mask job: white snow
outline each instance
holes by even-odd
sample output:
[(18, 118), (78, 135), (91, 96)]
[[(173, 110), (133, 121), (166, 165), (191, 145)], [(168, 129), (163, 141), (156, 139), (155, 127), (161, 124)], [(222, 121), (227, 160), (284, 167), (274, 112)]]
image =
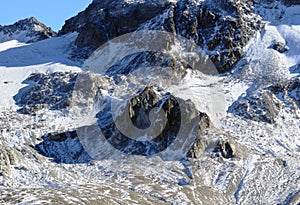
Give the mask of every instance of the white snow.
[[(299, 57), (299, 53), (300, 47), (299, 43), (300, 35), (300, 5), (295, 5), (290, 7), (286, 7), (281, 4), (280, 5), (277, 1), (277, 5), (270, 9), (260, 8), (257, 9), (258, 13), (260, 13), (263, 17), (263, 18), (267, 23), (266, 29), (267, 33), (267, 37), (262, 36), (264, 43), (270, 43), (270, 40), (277, 40), (283, 42), (285, 42), (290, 49), (286, 56), (286, 60), (287, 66), (291, 66), (300, 62)], [(266, 33), (261, 33), (265, 35)]]
[[(157, 199), (161, 197), (171, 203), (189, 204), (199, 202), (206, 204), (217, 199), (220, 204), (250, 204), (254, 201), (261, 201), (266, 204), (281, 204), (299, 190), (300, 168), (299, 162), (300, 134), (299, 118), (294, 111), (283, 105), (281, 110), (274, 124), (252, 121), (238, 117), (226, 112), (229, 106), (241, 96), (246, 95), (247, 89), (251, 87), (259, 88), (292, 78), (289, 72), (290, 67), (300, 63), (299, 50), (300, 35), (299, 6), (286, 9), (280, 21), (281, 11), (266, 10), (264, 19), (270, 21), (263, 30), (259, 31), (245, 49), (244, 60), (250, 62), (245, 66), (237, 65), (236, 69), (230, 74), (218, 77), (210, 77), (189, 72), (179, 85), (171, 87), (169, 91), (176, 96), (192, 100), (200, 111), (208, 113), (216, 127), (228, 134), (235, 143), (237, 151), (237, 157), (228, 160), (221, 158), (214, 158), (205, 153), (200, 159), (183, 162), (166, 162), (158, 158), (149, 158), (138, 156), (124, 158), (120, 155), (118, 160), (105, 160), (94, 162), (94, 165), (86, 164), (57, 164), (42, 156), (33, 155), (25, 156), (21, 164), (12, 168), (11, 188), (6, 191), (1, 190), (0, 201), (2, 196), (15, 199), (21, 203), (44, 203), (59, 200), (63, 203), (91, 203), (91, 199), (97, 202), (104, 199), (112, 203), (119, 199), (126, 200), (133, 204), (153, 202), (154, 205), (163, 202)], [(76, 34), (71, 34), (66, 36), (58, 37), (32, 44), (23, 44), (16, 41), (11, 41), (0, 44), (0, 105), (5, 107), (6, 112), (2, 110), (0, 118), (6, 117), (10, 119), (6, 128), (15, 131), (10, 133), (0, 133), (0, 144), (6, 142), (11, 146), (21, 144), (28, 140), (33, 144), (34, 135), (41, 136), (48, 132), (67, 129), (72, 122), (73, 118), (69, 116), (64, 116), (50, 112), (40, 113), (35, 117), (19, 115), (13, 111), (16, 109), (13, 97), (23, 86), (22, 82), (33, 72), (80, 71), (80, 65), (68, 59), (68, 53), (71, 43), (76, 39)], [(281, 53), (269, 48), (273, 41), (284, 42), (290, 49), (287, 53)], [(220, 138), (220, 133), (213, 133), (207, 138)], [(5, 178), (0, 175), (0, 186), (4, 184)], [(41, 126), (37, 129), (30, 129), (31, 125)], [(187, 182), (186, 186), (180, 186), (178, 182)], [(36, 156), (41, 164), (37, 163)], [(190, 171), (192, 178), (188, 177)]]
[(21, 42), (27, 42), (33, 38), (29, 36), (28, 35), (28, 31), (16, 31), (18, 32), (7, 34), (3, 33), (5, 32), (0, 32), (0, 43), (5, 42), (12, 40), (17, 40)]
[(15, 40), (6, 42), (0, 44), (0, 88), (1, 92), (0, 99), (0, 107), (10, 108), (15, 106), (13, 97), (21, 88), (27, 86), (21, 83), (32, 73), (38, 72), (39, 73), (62, 71), (80, 71), (80, 64), (68, 59), (70, 47), (78, 34), (74, 33), (65, 36), (52, 38), (32, 44), (27, 44), (21, 43)]
[(17, 40), (10, 40), (12, 41), (8, 41), (0, 44), (0, 52), (10, 49), (15, 48), (26, 45), (26, 44), (18, 42)]
[(182, 80), (178, 86), (175, 85), (170, 87), (170, 92), (176, 96), (186, 100), (190, 99), (194, 102), (198, 110), (207, 114), (208, 114), (215, 127), (221, 127), (220, 120), (221, 119), (226, 116), (226, 112), (228, 108), (225, 97), (223, 87), (223, 83), (221, 82), (219, 77), (215, 76), (208, 76), (201, 74), (202, 75), (193, 74), (189, 69), (188, 72), (184, 79)]

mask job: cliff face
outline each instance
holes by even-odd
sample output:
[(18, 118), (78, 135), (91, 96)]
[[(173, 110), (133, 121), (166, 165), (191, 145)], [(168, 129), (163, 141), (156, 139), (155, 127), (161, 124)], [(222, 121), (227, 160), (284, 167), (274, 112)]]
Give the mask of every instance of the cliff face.
[(108, 0), (104, 1), (93, 1), (93, 3), (89, 5), (87, 9), (71, 19), (67, 20), (59, 34), (64, 34), (75, 31), (79, 33), (76, 44), (80, 50), (88, 49), (89, 51), (87, 55), (104, 43), (113, 38), (126, 33), (135, 31), (141, 24), (153, 18), (163, 12), (167, 8), (168, 2), (158, 1), (146, 1), (142, 3), (137, 2), (131, 3), (121, 0), (111, 1)]
[[(300, 204), (299, 184), (300, 86), (300, 22), (298, 1), (244, 0), (239, 1), (221, 0), (113, 0), (95, 0), (86, 10), (67, 21), (58, 37), (28, 45), (17, 42), (31, 42), (50, 37), (33, 18), (17, 24), (10, 30), (15, 34), (6, 39), (18, 39), (0, 44), (0, 204), (44, 204), (98, 204), (103, 201), (124, 204), (254, 204)], [(191, 41), (170, 40), (170, 33), (165, 36), (157, 34), (162, 30), (184, 36), (197, 44), (188, 45)], [(198, 46), (208, 54), (222, 75), (217, 72), (206, 72), (216, 68), (201, 52), (190, 52)], [(97, 49), (83, 65), (71, 57), (87, 57)], [(27, 36), (31, 28), (39, 28), (40, 33)], [(132, 31), (137, 31), (124, 38), (115, 38)], [(37, 38), (43, 31), (46, 37)]]
[(217, 1), (213, 0), (200, 2), (191, 0), (169, 1), (125, 1), (120, 0), (112, 2), (106, 1), (94, 1), (87, 9), (71, 19), (67, 20), (59, 34), (64, 34), (75, 31), (79, 33), (76, 43), (78, 49), (76, 53), (80, 57), (86, 57), (101, 45), (109, 40), (120, 35), (142, 29), (163, 30), (177, 34), (193, 40), (207, 52), (220, 72), (228, 71), (232, 65), (240, 59), (243, 54), (242, 49), (257, 30), (261, 28), (262, 24), (258, 15), (252, 13), (253, 5), (253, 1), (241, 1), (237, 2), (228, 0), (224, 1)]

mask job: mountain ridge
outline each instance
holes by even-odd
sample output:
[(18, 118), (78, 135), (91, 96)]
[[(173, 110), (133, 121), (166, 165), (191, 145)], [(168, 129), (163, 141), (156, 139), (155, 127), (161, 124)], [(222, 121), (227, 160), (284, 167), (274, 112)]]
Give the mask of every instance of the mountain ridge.
[[(287, 204), (298, 205), (300, 201), (300, 169), (299, 165), (300, 133), (299, 121), (300, 117), (300, 26), (298, 1), (280, 1), (260, 0), (251, 1), (209, 0), (205, 1), (179, 0), (165, 1), (123, 0), (109, 1), (95, 0), (87, 10), (66, 23), (64, 30), (57, 37), (29, 44), (19, 43), (15, 41), (0, 43), (0, 203), (7, 204), (23, 203), (70, 204), (212, 204)], [(220, 61), (228, 66), (218, 68), (223, 74), (205, 75), (180, 59), (192, 55), (182, 46), (170, 44), (171, 51), (162, 56), (159, 52), (140, 52), (136, 54), (127, 54), (134, 49), (126, 42), (119, 42), (117, 37), (127, 31), (146, 32), (155, 29), (161, 31), (161, 26), (172, 32), (192, 39), (212, 58), (219, 51)], [(86, 45), (92, 44), (94, 50), (109, 38), (108, 49), (97, 50), (84, 64), (75, 61), (92, 52)], [(142, 41), (146, 44), (159, 44), (158, 35), (149, 40), (144, 36), (134, 39), (132, 43)], [(158, 16), (155, 10), (131, 23), (132, 16), (139, 16), (158, 5), (163, 5)], [(158, 131), (163, 130), (158, 138), (152, 138), (156, 129), (143, 135), (144, 129), (153, 125), (158, 125)], [(190, 137), (191, 141), (179, 136), (174, 138), (178, 128)], [(165, 155), (150, 155), (169, 147)], [(117, 60), (114, 65), (105, 65), (112, 58)], [(195, 122), (195, 127), (187, 126), (189, 121)], [(131, 139), (138, 133), (140, 141)], [(240, 55), (226, 55), (235, 51)], [(91, 39), (100, 31), (99, 38)], [(164, 115), (169, 121), (164, 126)], [(132, 124), (136, 127), (123, 130)], [(235, 36), (236, 32), (241, 32), (241, 36)], [(104, 21), (103, 30), (99, 29)]]
[(0, 41), (1, 43), (7, 41), (13, 40), (17, 40), (22, 43), (31, 43), (39, 41), (56, 36), (58, 34), (52, 30), (52, 29), (39, 21), (34, 17), (29, 17), (18, 21), (11, 25), (7, 25), (1, 26), (0, 24)]

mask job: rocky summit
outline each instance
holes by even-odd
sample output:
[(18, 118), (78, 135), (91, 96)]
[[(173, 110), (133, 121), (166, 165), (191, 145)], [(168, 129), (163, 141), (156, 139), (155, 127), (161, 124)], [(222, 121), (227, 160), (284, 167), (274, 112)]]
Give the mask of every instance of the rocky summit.
[(27, 18), (9, 26), (0, 26), (0, 204), (234, 204), (285, 204), (298, 205), (300, 201), (300, 167), (299, 162), (300, 140), (300, 4), (299, 0), (239, 0), (93, 0), (87, 8), (65, 22), (58, 34), (34, 18)]
[(3, 26), (0, 25), (0, 42), (3, 42), (11, 40), (17, 40), (24, 43), (31, 43), (35, 42), (49, 38), (56, 36), (56, 32), (55, 32), (49, 27), (40, 22), (35, 18), (34, 17), (30, 17), (23, 20), (21, 20), (11, 25)]
[(121, 1), (100, 1), (94, 1), (87, 9), (71, 19), (67, 20), (59, 34), (63, 34), (75, 31), (79, 33), (76, 42), (79, 50), (88, 55), (101, 45), (109, 40), (121, 35), (141, 29), (162, 30), (183, 36), (189, 39), (193, 39), (195, 43), (205, 50), (210, 56), (220, 72), (229, 71), (233, 64), (239, 60), (243, 54), (243, 48), (257, 30), (262, 27), (262, 22), (259, 16), (253, 12), (253, 7), (254, 1), (208, 1), (198, 2), (193, 0), (171, 1), (136, 1), (132, 2), (120, 0)]

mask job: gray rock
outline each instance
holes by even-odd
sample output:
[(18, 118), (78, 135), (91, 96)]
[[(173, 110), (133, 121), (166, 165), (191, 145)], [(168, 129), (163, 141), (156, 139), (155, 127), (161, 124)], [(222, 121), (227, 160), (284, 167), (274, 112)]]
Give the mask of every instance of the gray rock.
[(292, 79), (291, 80), (289, 84), (288, 85), (288, 89), (287, 87), (289, 97), (293, 99), (295, 101), (299, 108), (300, 110), (300, 77), (296, 77)]
[(277, 116), (280, 110), (280, 104), (277, 98), (270, 91), (266, 90), (262, 90), (262, 91), (255, 93), (248, 93), (246, 97), (241, 97), (229, 107), (228, 111), (233, 114), (237, 116), (256, 121), (261, 122), (274, 123)]
[(56, 133), (49, 133), (42, 137), (44, 141), (38, 144), (33, 148), (39, 153), (47, 157), (51, 158), (54, 162), (59, 163), (73, 164), (84, 163), (91, 161), (91, 157), (88, 154), (84, 149), (80, 142), (79, 138), (77, 136), (76, 131), (66, 131), (68, 132)]
[[(134, 97), (127, 101), (125, 108), (114, 120), (112, 106), (110, 101), (105, 101), (104, 109), (97, 114), (98, 122), (97, 126), (87, 126), (79, 128), (75, 131), (58, 133), (49, 133), (43, 137), (44, 141), (34, 147), (36, 150), (45, 156), (53, 158), (55, 162), (70, 163), (85, 163), (92, 159), (84, 148), (91, 148), (95, 147), (95, 141), (92, 137), (93, 133), (100, 133), (95, 130), (100, 128), (102, 134), (107, 140), (96, 145), (96, 149), (104, 149), (106, 142), (109, 142), (110, 146), (124, 153), (131, 155), (138, 155), (149, 156), (158, 154), (168, 148), (176, 139), (180, 130), (182, 138), (187, 137), (193, 132), (196, 138), (190, 142), (194, 142), (203, 131), (211, 126), (210, 118), (204, 113), (199, 112), (191, 101), (185, 101), (166, 93), (161, 96), (155, 91), (153, 87), (147, 87), (142, 90)], [(83, 139), (83, 136), (77, 137), (78, 130), (84, 131), (87, 138), (92, 140)], [(138, 140), (145, 131), (149, 139)], [(159, 113), (154, 116), (153, 110), (155, 107)], [(195, 123), (199, 126), (194, 130)], [(180, 149), (184, 144), (178, 144)], [(187, 130), (182, 131), (181, 127)], [(181, 120), (186, 118), (186, 122)], [(96, 138), (101, 137), (97, 135)]]
[(284, 103), (289, 105), (290, 106), (295, 110), (300, 109), (300, 77), (298, 76), (293, 78), (292, 78), (286, 82), (271, 86), (270, 89), (278, 98), (279, 99), (283, 100)]
[(2, 42), (12, 40), (18, 40), (25, 43), (31, 43), (35, 42), (49, 38), (56, 36), (56, 32), (54, 32), (51, 28), (40, 22), (36, 19), (36, 18), (32, 17), (31, 18), (27, 18), (23, 20), (21, 20), (17, 22), (12, 25), (4, 26), (0, 26), (0, 42)]
[[(101, 97), (100, 89), (109, 90), (114, 83), (113, 81), (108, 78), (94, 74), (85, 72), (79, 73), (81, 74), (70, 72), (56, 72), (52, 73), (34, 73), (22, 82), (29, 85), (20, 90), (14, 97), (16, 104), (22, 108), (18, 111), (23, 114), (36, 114), (36, 112), (43, 109), (58, 110), (62, 110), (79, 104), (84, 105), (87, 107), (94, 102), (94, 97)], [(73, 93), (74, 89), (78, 92)]]
[(223, 142), (219, 142), (217, 148), (216, 146), (216, 150), (214, 151), (218, 152), (220, 150), (222, 156), (227, 159), (234, 157), (234, 148), (232, 148), (232, 145), (227, 141), (221, 141)]
[(233, 139), (231, 135), (222, 131), (217, 130), (216, 128), (210, 127), (210, 129), (207, 129), (198, 136), (197, 140), (193, 145), (189, 151), (188, 153), (188, 157), (193, 158), (199, 158), (205, 156), (203, 155), (207, 155), (213, 158), (223, 158), (227, 159), (232, 158), (237, 156), (237, 144)]
[(288, 46), (287, 47), (285, 43), (281, 42), (275, 42), (269, 47), (281, 53), (283, 53), (289, 51), (289, 47)]
[(17, 156), (12, 148), (10, 148), (7, 146), (3, 147), (0, 147), (0, 176), (10, 176), (11, 172), (11, 167), (12, 165), (16, 165), (18, 163), (18, 159)]
[(300, 1), (298, 0), (281, 0), (282, 3), (287, 6), (300, 5)]
[[(207, 50), (212, 60), (220, 72), (224, 72), (231, 68), (233, 64), (239, 60), (243, 54), (242, 48), (244, 47), (254, 34), (262, 25), (259, 16), (252, 13), (252, 9), (253, 1), (243, 1), (235, 2), (227, 0), (225, 1), (208, 1), (197, 3), (191, 0), (181, 0), (176, 3), (166, 1), (146, 1), (142, 2), (128, 3), (118, 0), (113, 1), (94, 1), (87, 9), (71, 19), (67, 20), (59, 34), (64, 34), (75, 31), (79, 33), (76, 43), (78, 48), (73, 55), (80, 57), (88, 57), (92, 51), (96, 49), (108, 40), (126, 33), (132, 32), (138, 29), (163, 30), (177, 34), (193, 40), (200, 46)], [(163, 13), (164, 17), (160, 17)]]
[(19, 91), (19, 92), (14, 98), (17, 104), (21, 107), (20, 112), (24, 114), (33, 114), (42, 109), (47, 108), (54, 110), (60, 110), (68, 107), (70, 103), (70, 100), (75, 83), (77, 75), (76, 73), (70, 73), (57, 72), (49, 74), (35, 73), (30, 75), (23, 83), (29, 85)]
[(155, 1), (146, 1), (143, 3), (128, 3), (122, 0), (108, 1), (109, 0), (102, 1), (94, 0), (85, 11), (81, 12), (76, 16), (66, 21), (66, 22), (59, 33), (60, 35), (75, 31), (79, 33), (76, 43), (79, 49), (88, 49), (95, 50), (102, 44), (115, 37), (135, 30), (143, 23), (161, 13), (167, 7), (167, 2), (157, 0)]
[[(176, 98), (168, 93), (163, 94), (160, 99), (152, 87), (147, 87), (136, 96), (129, 100), (122, 114), (120, 115), (114, 120), (110, 112), (111, 107), (108, 107), (101, 112), (97, 114), (98, 119), (98, 123), (106, 139), (117, 149), (125, 153), (129, 154), (149, 156), (157, 154), (165, 150), (175, 141), (179, 134), (181, 127), (191, 127), (182, 135), (189, 135), (193, 130), (190, 124), (193, 123), (194, 117), (199, 118), (199, 121), (195, 121), (198, 125), (198, 130), (206, 129), (210, 125), (210, 121), (207, 115), (198, 111), (197, 110), (191, 101), (185, 101), (179, 98)], [(151, 136), (150, 140), (138, 140), (138, 138), (144, 136)], [(151, 113), (154, 109), (158, 109), (160, 112), (156, 111), (155, 118), (151, 118)], [(149, 128), (145, 134), (143, 130)], [(132, 123), (136, 127), (132, 128)], [(200, 134), (199, 130), (196, 134)], [(188, 136), (180, 136), (184, 138)]]
[(274, 123), (283, 105), (288, 105), (293, 111), (300, 109), (300, 82), (299, 77), (294, 77), (289, 80), (285, 81), (279, 83), (265, 88), (256, 92), (248, 92), (246, 96), (240, 98), (229, 107), (228, 111), (233, 114), (237, 116), (256, 121), (261, 122)]

